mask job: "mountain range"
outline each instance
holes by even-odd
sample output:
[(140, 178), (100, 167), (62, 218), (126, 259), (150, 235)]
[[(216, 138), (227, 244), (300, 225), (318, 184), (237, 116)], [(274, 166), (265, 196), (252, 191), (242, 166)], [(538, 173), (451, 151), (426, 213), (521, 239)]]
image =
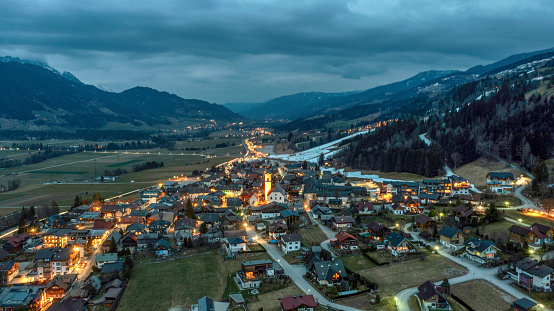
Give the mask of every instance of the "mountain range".
[(56, 130), (68, 130), (80, 128), (104, 128), (110, 124), (118, 124), (117, 128), (138, 129), (147, 129), (189, 124), (209, 123), (211, 119), (217, 122), (229, 122), (245, 119), (223, 106), (196, 99), (184, 99), (176, 95), (145, 87), (135, 87), (120, 93), (110, 92), (85, 84), (69, 72), (61, 73), (45, 64), (4, 56), (0, 61), (0, 106), (4, 108), (0, 112), (2, 128)]

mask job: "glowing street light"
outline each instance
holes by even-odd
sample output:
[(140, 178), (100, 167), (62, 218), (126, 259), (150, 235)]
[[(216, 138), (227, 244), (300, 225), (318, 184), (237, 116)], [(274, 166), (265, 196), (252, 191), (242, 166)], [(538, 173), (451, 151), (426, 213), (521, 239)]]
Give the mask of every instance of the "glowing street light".
[(396, 301), (398, 301), (398, 297), (395, 296), (394, 299)]
[(522, 222), (522, 219), (520, 218), (517, 220), (520, 222)]

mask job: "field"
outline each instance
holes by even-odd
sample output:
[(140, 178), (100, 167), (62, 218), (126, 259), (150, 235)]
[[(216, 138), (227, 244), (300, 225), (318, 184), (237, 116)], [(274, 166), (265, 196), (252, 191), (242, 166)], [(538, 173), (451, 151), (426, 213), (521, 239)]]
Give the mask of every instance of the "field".
[(452, 170), (457, 175), (467, 179), (470, 183), (474, 184), (477, 189), (482, 189), (486, 188), (486, 176), (488, 172), (511, 172), (516, 177), (522, 174), (522, 172), (514, 169), (509, 166), (504, 162), (488, 160), (483, 158), (474, 161)]
[(341, 257), (342, 260), (346, 268), (347, 268), (353, 271), (357, 271), (371, 268), (376, 266), (375, 264), (368, 259), (363, 255), (359, 254), (361, 255), (349, 256), (345, 256)]
[(323, 241), (327, 240), (327, 237), (318, 226), (313, 226), (312, 228), (308, 229), (300, 229), (299, 232), (303, 238), (303, 240), (302, 244), (307, 247), (310, 247), (314, 245), (320, 245)]
[(265, 311), (277, 311), (281, 310), (280, 298), (282, 298), (297, 295), (302, 295), (304, 294), (296, 285), (292, 284), (285, 288), (278, 290), (258, 295), (258, 301), (247, 304), (249, 310), (258, 311), (261, 307)]
[(530, 225), (536, 222), (536, 223), (540, 223), (549, 226), (553, 226), (554, 224), (554, 218), (547, 217), (541, 216), (533, 216), (533, 214), (529, 214), (516, 211), (517, 210), (506, 210), (505, 212), (505, 216), (512, 219), (517, 220), (522, 219), (522, 222), (526, 224)]
[(147, 311), (167, 310), (171, 307), (181, 306), (181, 307), (196, 303), (200, 297), (209, 296), (219, 300), (225, 288), (227, 279), (225, 270), (221, 268), (225, 264), (217, 251), (212, 253), (166, 262), (145, 265), (134, 268), (132, 277), (123, 295), (117, 310), (122, 311), (142, 310)]
[(517, 299), (488, 282), (483, 280), (475, 280), (458, 284), (451, 286), (451, 292), (458, 297), (475, 310), (509, 310), (511, 302)]
[(505, 221), (499, 221), (501, 222), (496, 222), (485, 226), (481, 226), (479, 227), (480, 233), (484, 235), (488, 235), (488, 239), (502, 239), (506, 243), (509, 239), (509, 233), (508, 229), (515, 224)]
[[(237, 145), (232, 147), (209, 150), (211, 158), (204, 158), (194, 151), (168, 150), (163, 149), (155, 150), (139, 150), (139, 154), (128, 151), (94, 152), (85, 152), (57, 157), (38, 163), (11, 168), (0, 171), (0, 184), (6, 184), (12, 180), (17, 179), (21, 180), (21, 187), (15, 191), (0, 193), (0, 207), (19, 207), (23, 205), (34, 205), (49, 204), (55, 199), (60, 206), (68, 206), (72, 204), (75, 196), (85, 192), (89, 193), (83, 198), (90, 199), (94, 193), (99, 193), (105, 198), (111, 197), (156, 184), (178, 175), (190, 175), (193, 170), (202, 170), (227, 161), (241, 155), (244, 151), (237, 139), (218, 139), (195, 142), (178, 142), (184, 147), (187, 143), (194, 147), (209, 146), (224, 142)], [(112, 171), (120, 168), (131, 173), (123, 174), (116, 182), (97, 183), (91, 182), (92, 177), (103, 175), (105, 170)], [(136, 172), (132, 172), (134, 166), (148, 161), (164, 162), (164, 167)], [(0, 150), (5, 153), (12, 150)], [(61, 183), (51, 183), (54, 181), (61, 181)]]
[(466, 274), (467, 269), (449, 260), (437, 255), (429, 255), (425, 261), (417, 259), (382, 267), (378, 267), (357, 271), (358, 273), (379, 284), (379, 288), (383, 297), (388, 296), (392, 296), (403, 289), (421, 285), (425, 280), (430, 280), (434, 282), (446, 278), (450, 278)]

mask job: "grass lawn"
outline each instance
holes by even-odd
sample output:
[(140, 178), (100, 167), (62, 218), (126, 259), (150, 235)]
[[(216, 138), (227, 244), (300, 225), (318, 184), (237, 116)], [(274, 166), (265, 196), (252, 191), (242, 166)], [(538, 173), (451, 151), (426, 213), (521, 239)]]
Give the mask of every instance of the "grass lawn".
[(346, 268), (347, 268), (353, 271), (358, 271), (371, 268), (376, 266), (376, 265), (364, 256), (360, 254), (361, 255), (349, 256), (345, 256), (341, 257), (342, 260)]
[(381, 292), (382, 297), (393, 296), (398, 292), (404, 289), (420, 285), (429, 279), (433, 282), (466, 274), (467, 269), (439, 255), (429, 255), (424, 261), (417, 259), (386, 266), (367, 269), (359, 271), (360, 274), (377, 283)]
[(234, 274), (241, 268), (241, 262), (244, 261), (249, 261), (265, 259), (270, 259), (270, 256), (265, 252), (261, 252), (257, 253), (239, 253), (237, 254), (235, 259), (225, 261), (225, 264), (229, 273)]
[(283, 255), (283, 257), (289, 264), (293, 265), (302, 264), (303, 262), (302, 260), (298, 258), (287, 253), (288, 254)]
[(421, 308), (417, 297), (415, 296), (411, 296), (409, 302), (410, 307), (412, 311), (421, 311)]
[(469, 311), (465, 307), (452, 298), (451, 297), (447, 297), (447, 300), (450, 306), (452, 307), (453, 311)]
[(537, 223), (543, 224), (549, 226), (554, 226), (554, 219), (552, 218), (543, 216), (539, 214), (525, 213), (520, 212), (516, 210), (506, 210), (504, 216), (515, 220), (522, 219), (522, 222), (527, 224), (530, 225), (536, 222)]
[[(221, 163), (240, 155), (244, 151), (242, 147), (234, 146), (234, 147), (214, 149), (210, 155), (217, 154), (217, 157), (206, 159), (198, 156), (182, 154), (180, 153), (193, 153), (177, 150), (152, 150), (152, 152), (141, 150), (141, 154), (131, 153), (127, 151), (118, 151), (118, 153), (88, 152), (77, 153), (54, 158), (38, 163), (11, 168), (8, 172), (18, 172), (18, 176), (5, 175), (0, 177), (0, 184), (7, 184), (7, 182), (17, 178), (21, 181), (21, 186), (16, 190), (0, 194), (0, 205), (8, 207), (49, 204), (55, 199), (60, 206), (71, 205), (74, 201), (75, 195), (79, 195), (83, 192), (89, 192), (82, 198), (90, 200), (95, 193), (99, 193), (105, 198), (116, 196), (134, 190), (153, 185), (179, 174), (189, 175), (194, 170), (202, 170)], [(90, 183), (86, 181), (96, 175), (103, 175), (105, 170), (113, 171), (117, 168), (126, 169), (129, 173), (121, 175), (117, 182), (97, 183)], [(133, 165), (139, 164), (148, 161), (164, 162), (164, 167), (136, 172), (132, 172)], [(45, 184), (56, 180), (62, 180), (62, 184)], [(214, 144), (225, 140), (210, 140)]]
[(451, 286), (451, 292), (457, 296), (474, 309), (477, 310), (509, 310), (511, 302), (515, 301), (515, 298), (488, 282), (483, 280), (473, 280), (471, 281), (462, 283)]
[[(509, 233), (508, 229), (514, 224), (507, 221), (499, 221), (501, 222), (496, 222), (485, 226), (481, 226), (479, 227), (480, 233), (484, 235), (488, 235), (489, 240), (490, 239), (502, 239), (506, 243), (509, 239)], [(472, 231), (475, 232), (475, 230)]]
[(204, 296), (208, 296), (219, 300), (224, 290), (227, 278), (222, 258), (216, 250), (215, 252), (178, 260), (140, 266), (133, 269), (133, 275), (125, 291), (118, 307), (118, 311), (147, 310), (167, 310), (171, 307), (185, 306), (196, 303), (198, 299)]
[(261, 307), (265, 311), (277, 311), (281, 310), (280, 298), (283, 298), (296, 295), (303, 295), (304, 293), (295, 285), (292, 282), (291, 285), (285, 288), (278, 290), (258, 295), (258, 301), (249, 303), (247, 305), (248, 309), (254, 311), (258, 311)]
[(478, 159), (478, 160), (471, 162), (453, 170), (456, 175), (461, 176), (467, 179), (470, 183), (474, 184), (476, 188), (481, 190), (486, 188), (486, 176), (488, 172), (510, 172), (514, 174), (514, 176), (518, 176), (523, 173), (512, 168), (505, 163), (504, 162), (488, 160), (483, 158)]
[(303, 240), (302, 244), (306, 246), (306, 247), (310, 247), (314, 245), (320, 245), (323, 241), (327, 240), (327, 237), (319, 227), (320, 226), (313, 226), (312, 228), (308, 229), (300, 229), (299, 232), (303, 238)]
[(358, 295), (360, 296), (355, 296), (351, 298), (337, 300), (336, 303), (347, 306), (355, 308), (362, 310), (368, 310), (389, 311), (395, 311), (397, 310), (395, 301), (394, 301), (393, 297), (383, 298), (379, 304), (373, 306), (369, 305), (372, 298), (370, 295)]

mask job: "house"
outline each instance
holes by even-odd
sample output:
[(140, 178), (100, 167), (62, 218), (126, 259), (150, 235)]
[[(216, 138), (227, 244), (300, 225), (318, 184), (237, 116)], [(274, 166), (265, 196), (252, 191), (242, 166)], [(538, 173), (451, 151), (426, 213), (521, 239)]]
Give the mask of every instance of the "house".
[(242, 237), (233, 237), (231, 238), (227, 238), (225, 242), (225, 246), (228, 251), (232, 253), (235, 253), (243, 251), (247, 251), (247, 241)]
[(390, 209), (392, 210), (395, 215), (404, 215), (405, 211), (406, 211), (405, 207), (401, 204), (397, 203), (393, 203)]
[(445, 226), (438, 232), (440, 239), (440, 243), (446, 246), (455, 250), (461, 247), (464, 242), (464, 236), (462, 231), (458, 229), (455, 229), (449, 226)]
[(105, 299), (102, 304), (105, 308), (109, 308), (111, 307), (113, 303), (121, 293), (123, 290), (120, 288), (111, 288), (104, 294), (103, 298)]
[(24, 233), (10, 237), (7, 237), (4, 239), (5, 243), (2, 248), (6, 251), (12, 254), (16, 253), (22, 249), (24, 244), (30, 237), (29, 233), (25, 232)]
[(280, 215), (280, 212), (283, 210), (288, 209), (288, 205), (275, 202), (270, 203), (259, 206), (252, 206), (251, 209), (251, 214), (254, 215), (260, 215), (262, 219), (274, 218)]
[(63, 247), (67, 246), (69, 239), (69, 235), (71, 231), (71, 229), (49, 229), (44, 236), (44, 246), (47, 247), (59, 247), (63, 248)]
[(410, 242), (403, 236), (395, 232), (393, 232), (385, 238), (385, 242), (386, 248), (392, 255), (398, 257), (402, 257), (406, 255), (409, 251)]
[(529, 228), (517, 226), (518, 225), (512, 225), (508, 230), (510, 233), (510, 240), (514, 245), (518, 245), (522, 246), (526, 243), (529, 245), (535, 244), (535, 241), (537, 237), (537, 232), (535, 232)]
[(252, 206), (257, 206), (261, 201), (257, 193), (254, 193), (249, 199), (248, 203)]
[(0, 284), (2, 285), (10, 282), (19, 272), (19, 264), (18, 262), (10, 261), (0, 262)]
[(80, 258), (80, 253), (79, 248), (64, 248), (60, 249), (56, 249), (51, 258), (51, 262), (52, 270), (53, 275), (63, 275), (72, 272), (79, 262)]
[(5, 311), (11, 311), (20, 307), (25, 307), (33, 303), (37, 308), (37, 310), (43, 310), (47, 303), (43, 286), (15, 286), (11, 287), (5, 287), (0, 289), (0, 310)]
[(160, 219), (162, 220), (155, 220), (151, 222), (148, 226), (148, 231), (151, 233), (157, 233), (161, 235), (168, 235), (168, 231), (171, 224), (171, 222), (164, 220)]
[(352, 235), (346, 232), (342, 231), (335, 235), (336, 239), (336, 247), (341, 249), (342, 250), (354, 250), (359, 248), (358, 245), (358, 240)]
[(241, 296), (243, 295), (239, 293), (237, 294), (229, 294), (229, 300), (233, 305), (233, 307), (238, 308), (244, 308), (245, 304), (245, 301), (243, 296)]
[(552, 283), (551, 285), (554, 270), (546, 265), (541, 265), (538, 261), (527, 258), (520, 261), (515, 264), (515, 275), (517, 278), (517, 283), (521, 286), (527, 289), (532, 289), (539, 292), (552, 292)]
[(436, 224), (435, 220), (427, 216), (427, 215), (422, 214), (415, 218), (415, 227), (419, 229), (421, 231), (429, 230), (433, 229), (436, 225)]
[(47, 285), (45, 289), (45, 293), (46, 299), (52, 299), (58, 300), (64, 298), (66, 294), (76, 280), (78, 275), (76, 274), (68, 274), (64, 275), (59, 275), (54, 277)]
[(153, 248), (156, 256), (169, 256), (171, 253), (171, 243), (168, 241), (164, 239), (160, 239), (154, 244)]
[(87, 305), (88, 304), (87, 300), (86, 300), (82, 298), (76, 298), (72, 297), (59, 302), (55, 302), (45, 311), (84, 311), (88, 310)]
[(129, 232), (137, 234), (140, 234), (146, 231), (146, 225), (145, 225), (141, 223), (134, 223), (126, 227), (126, 231)]
[(464, 242), (465, 250), (462, 256), (482, 264), (487, 262), (498, 258), (497, 253), (500, 250), (496, 246), (494, 242), (489, 240), (482, 241), (473, 237)]
[(551, 244), (553, 241), (554, 229), (551, 227), (538, 223), (533, 223), (530, 227), (533, 231), (537, 232), (537, 239), (539, 239), (535, 242), (542, 245), (543, 241), (546, 244)]
[(288, 209), (287, 209), (280, 211), (280, 213), (279, 218), (285, 220), (286, 223), (289, 224), (293, 222), (298, 220), (300, 216), (300, 214), (296, 211)]
[(128, 232), (119, 240), (119, 244), (123, 250), (127, 248), (131, 250), (135, 250), (137, 247), (137, 236), (132, 232)]
[(159, 237), (158, 233), (150, 233), (146, 234), (141, 234), (137, 236), (137, 245), (138, 249), (151, 249), (154, 245), (159, 239)]
[(280, 236), (285, 234), (288, 229), (288, 228), (287, 224), (279, 221), (277, 221), (269, 225), (269, 238), (272, 239), (276, 239)]
[(118, 254), (116, 253), (106, 253), (104, 254), (96, 254), (95, 257), (95, 265), (99, 268), (101, 269), (104, 264), (108, 263), (112, 263), (117, 261), (118, 259)]
[(331, 213), (331, 209), (329, 207), (317, 204), (311, 208), (310, 213), (311, 213), (313, 218), (317, 219), (320, 218), (321, 215), (327, 215)]
[(514, 183), (515, 179), (513, 174), (508, 172), (489, 172), (486, 177), (487, 186), (487, 190), (496, 193), (509, 193), (513, 192), (514, 188)]
[(463, 221), (469, 217), (470, 217), (473, 215), (473, 211), (468, 207), (463, 205), (459, 205), (453, 209), (451, 213), (455, 217), (456, 221)]
[(372, 202), (360, 201), (357, 206), (356, 209), (357, 213), (361, 215), (370, 215), (375, 213), (375, 210)]
[(313, 311), (314, 308), (317, 307), (317, 303), (312, 295), (299, 295), (297, 296), (281, 298), (281, 306), (283, 311)]
[(237, 271), (236, 275), (241, 289), (252, 288), (257, 288), (261, 285), (262, 279), (270, 275), (269, 271), (272, 271), (273, 265), (273, 261), (266, 259), (261, 260), (249, 261), (243, 261), (241, 264), (241, 269)]
[(330, 287), (342, 283), (342, 281), (347, 279), (348, 275), (344, 266), (342, 260), (337, 260), (333, 259), (329, 261), (316, 262), (311, 266), (311, 271), (320, 285), (325, 285)]
[(301, 244), (303, 240), (302, 236), (299, 234), (283, 234), (285, 235), (280, 235), (278, 238), (279, 246), (281, 247), (282, 251), (286, 253), (300, 250)]
[(267, 202), (271, 202), (284, 203), (288, 202), (287, 193), (279, 183), (277, 183), (268, 193), (266, 200)]
[(344, 229), (351, 228), (353, 224), (355, 221), (353, 217), (351, 216), (335, 216), (333, 219), (333, 226), (339, 229)]
[(187, 217), (182, 218), (175, 221), (174, 226), (175, 231), (183, 231), (195, 234), (197, 223), (196, 219), (192, 219)]
[(198, 304), (191, 305), (191, 307), (190, 311), (228, 311), (230, 303), (228, 302), (222, 302), (214, 301), (212, 298), (205, 296), (198, 300)]
[(543, 309), (541, 308), (540, 308), (539, 304), (527, 298), (523, 298), (513, 302), (511, 305), (511, 310), (514, 311), (540, 311)]
[(363, 226), (365, 232), (369, 233), (370, 240), (383, 241), (385, 237), (389, 234), (390, 234), (390, 230), (382, 224), (374, 221), (373, 221)]
[(435, 286), (431, 281), (427, 281), (418, 287), (418, 291), (417, 296), (419, 299), (421, 304), (424, 305), (426, 310), (452, 310), (444, 294), (445, 292), (445, 288)]
[(421, 194), (420, 193), (419, 198), (422, 204), (437, 203), (439, 199), (439, 196), (435, 194)]

